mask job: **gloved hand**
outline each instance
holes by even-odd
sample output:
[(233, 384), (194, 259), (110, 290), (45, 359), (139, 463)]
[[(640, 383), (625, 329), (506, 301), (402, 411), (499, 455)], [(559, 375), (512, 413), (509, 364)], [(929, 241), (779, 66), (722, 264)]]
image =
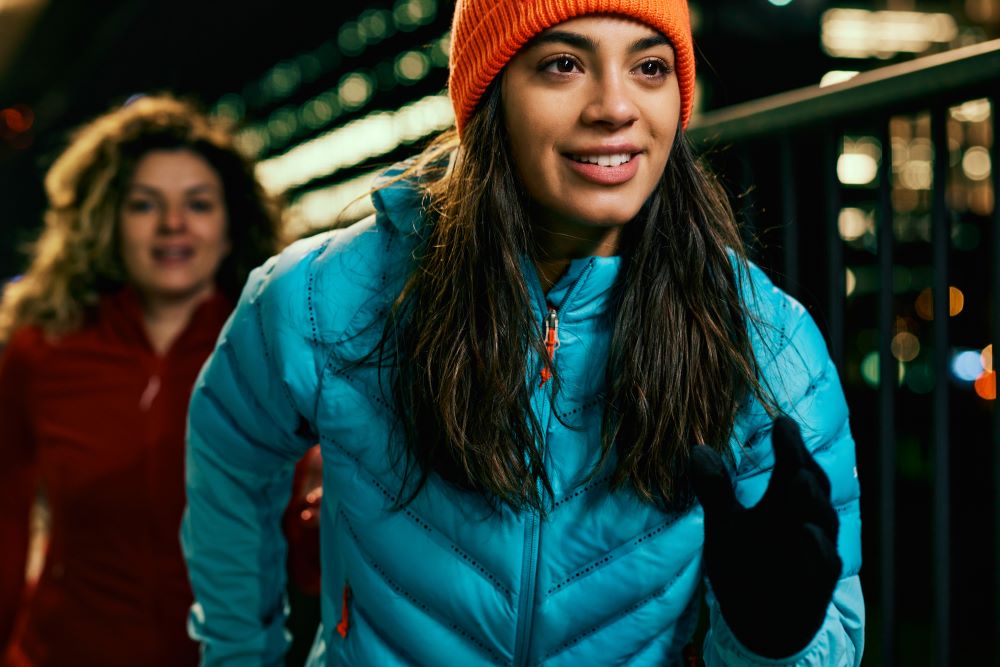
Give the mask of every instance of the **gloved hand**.
[(692, 480), (696, 494), (704, 509), (705, 540), (703, 558), (708, 577), (727, 625), (744, 646), (763, 657), (784, 658), (805, 649), (822, 625), (843, 565), (837, 553), (838, 518), (831, 504), (831, 488), (829, 479), (804, 446), (797, 423), (786, 417), (779, 417), (773, 424), (774, 469), (763, 498), (754, 506), (746, 509), (736, 498), (732, 483), (720, 455), (702, 444), (692, 450)]

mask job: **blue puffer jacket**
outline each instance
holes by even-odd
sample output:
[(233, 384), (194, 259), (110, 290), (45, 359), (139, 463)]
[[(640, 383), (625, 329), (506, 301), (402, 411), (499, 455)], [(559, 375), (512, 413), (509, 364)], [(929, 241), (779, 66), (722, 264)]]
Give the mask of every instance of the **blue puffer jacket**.
[[(681, 514), (665, 514), (623, 492), (609, 493), (605, 477), (584, 484), (599, 450), (603, 383), (610, 333), (600, 316), (619, 267), (619, 258), (577, 259), (545, 297), (531, 270), (540, 322), (547, 300), (559, 308), (561, 342), (555, 357), (563, 387), (554, 407), (543, 387), (532, 404), (546, 430), (546, 464), (557, 501), (545, 520), (532, 512), (491, 511), (481, 499), (434, 479), (406, 510), (390, 511), (400, 487), (387, 443), (399, 436), (373, 370), (349, 364), (373, 349), (385, 313), (410, 267), (414, 227), (420, 223), (420, 193), (403, 181), (375, 194), (377, 215), (347, 229), (300, 241), (254, 272), (197, 385), (191, 404), (187, 473), (188, 508), (181, 532), (197, 602), (191, 612), (191, 632), (204, 643), (204, 665), (280, 665), (287, 645), (284, 623), (285, 546), (280, 527), (295, 461), (317, 440), (323, 449), (325, 493), (322, 506), (323, 626), (309, 664), (338, 666), (439, 665), (657, 666), (678, 664), (695, 628), (700, 602), (703, 514), (699, 505)], [(821, 335), (805, 310), (753, 269), (747, 292), (749, 306), (769, 326), (753, 333), (755, 349), (782, 407), (802, 424), (806, 444), (829, 475), (840, 520), (839, 550), (845, 567), (821, 630), (806, 650), (783, 661), (763, 659), (748, 652), (729, 632), (709, 592), (710, 627), (703, 652), (707, 665), (858, 665), (863, 651), (863, 602), (859, 584), (860, 548), (859, 491), (845, 399)], [(733, 434), (738, 497), (749, 506), (763, 494), (772, 464), (769, 416), (756, 404), (741, 412)]]

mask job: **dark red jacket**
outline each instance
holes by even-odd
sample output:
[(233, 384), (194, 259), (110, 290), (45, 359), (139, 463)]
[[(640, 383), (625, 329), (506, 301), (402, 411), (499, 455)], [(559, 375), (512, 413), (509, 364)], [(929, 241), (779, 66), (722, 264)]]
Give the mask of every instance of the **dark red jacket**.
[[(232, 306), (225, 298), (216, 295), (199, 306), (190, 323), (164, 356), (154, 353), (145, 335), (139, 298), (131, 289), (103, 299), (94, 318), (80, 330), (50, 343), (36, 327), (16, 331), (0, 359), (0, 653), (6, 644), (7, 661), (12, 665), (99, 667), (180, 667), (197, 664), (197, 645), (186, 635), (186, 618), (192, 598), (177, 539), (184, 503), (184, 442), (187, 408), (192, 385)], [(24, 593), (24, 573), (29, 509), (39, 487), (48, 499), (51, 517), (50, 542), (44, 570), (33, 593)]]

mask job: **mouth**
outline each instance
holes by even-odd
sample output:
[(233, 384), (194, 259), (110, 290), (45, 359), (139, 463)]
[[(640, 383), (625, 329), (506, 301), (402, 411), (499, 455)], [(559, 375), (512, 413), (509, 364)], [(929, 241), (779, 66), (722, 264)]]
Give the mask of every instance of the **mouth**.
[(155, 261), (166, 263), (183, 262), (194, 256), (194, 249), (189, 246), (170, 246), (168, 247), (156, 247), (152, 249), (152, 256)]
[(614, 168), (630, 162), (639, 153), (621, 153), (617, 154), (588, 155), (576, 154), (570, 154), (568, 157), (576, 162), (583, 164), (590, 164), (608, 168)]
[(617, 148), (622, 152), (609, 152), (589, 154), (581, 153), (563, 154), (564, 162), (576, 176), (589, 183), (601, 186), (619, 186), (629, 182), (636, 176), (640, 168), (642, 152), (629, 149)]

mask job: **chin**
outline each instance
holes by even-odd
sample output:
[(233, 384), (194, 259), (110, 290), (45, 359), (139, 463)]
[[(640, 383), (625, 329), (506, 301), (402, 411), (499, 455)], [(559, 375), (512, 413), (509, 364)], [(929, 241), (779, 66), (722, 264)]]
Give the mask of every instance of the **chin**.
[(593, 207), (581, 212), (575, 217), (584, 225), (596, 227), (618, 227), (626, 225), (634, 219), (641, 209), (641, 206), (635, 207), (629, 206), (611, 207), (603, 206), (599, 208)]
[(182, 301), (188, 299), (197, 297), (207, 290), (206, 286), (202, 283), (194, 284), (189, 283), (187, 284), (176, 284), (152, 286), (147, 289), (147, 293), (162, 300), (173, 301)]

